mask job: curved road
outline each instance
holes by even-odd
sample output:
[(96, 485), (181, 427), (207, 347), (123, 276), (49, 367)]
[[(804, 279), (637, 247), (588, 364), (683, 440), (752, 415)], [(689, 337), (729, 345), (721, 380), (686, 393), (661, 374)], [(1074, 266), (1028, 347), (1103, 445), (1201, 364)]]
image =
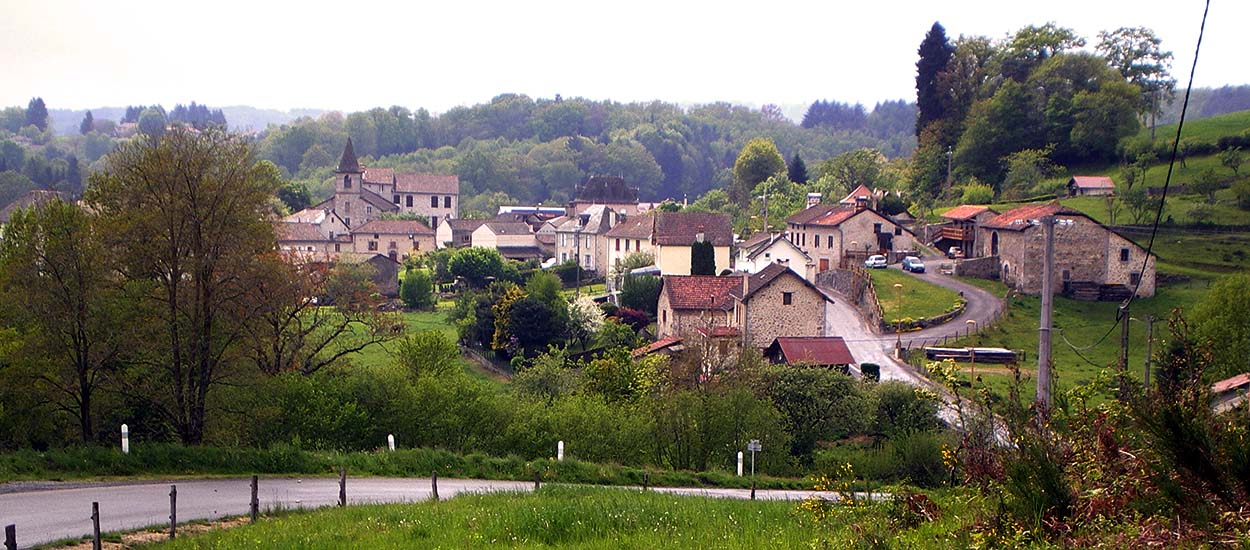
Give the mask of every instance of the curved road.
[[(208, 520), (248, 514), (251, 479), (187, 479), (141, 482), (69, 483), (44, 482), (0, 484), (0, 525), (15, 524), (19, 549), (62, 539), (88, 536), (92, 533), (91, 502), (100, 502), (101, 532), (126, 531), (168, 524), (170, 484), (177, 484), (178, 521)], [(258, 492), (261, 510), (276, 508), (312, 508), (335, 505), (338, 501), (338, 478), (261, 478)], [(432, 495), (430, 478), (361, 478), (347, 479), (348, 504), (414, 502), (428, 500)], [(533, 482), (501, 481), (439, 478), (438, 489), (441, 498), (449, 498), (458, 494), (533, 490)], [(653, 488), (659, 492), (695, 496), (745, 499), (751, 497), (748, 489), (694, 488)], [(763, 500), (798, 500), (813, 496), (836, 499), (836, 495), (828, 492), (781, 490), (759, 490), (756, 498)]]

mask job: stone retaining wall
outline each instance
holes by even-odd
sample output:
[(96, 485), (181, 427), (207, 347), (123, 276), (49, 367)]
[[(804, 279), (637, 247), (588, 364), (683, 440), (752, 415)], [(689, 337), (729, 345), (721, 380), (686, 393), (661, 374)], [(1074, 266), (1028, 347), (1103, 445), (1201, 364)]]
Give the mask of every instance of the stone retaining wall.
[(996, 256), (987, 256), (989, 257), (972, 258), (957, 260), (955, 262), (955, 274), (959, 276), (996, 280), (999, 278), (1000, 264), (1000, 259)]

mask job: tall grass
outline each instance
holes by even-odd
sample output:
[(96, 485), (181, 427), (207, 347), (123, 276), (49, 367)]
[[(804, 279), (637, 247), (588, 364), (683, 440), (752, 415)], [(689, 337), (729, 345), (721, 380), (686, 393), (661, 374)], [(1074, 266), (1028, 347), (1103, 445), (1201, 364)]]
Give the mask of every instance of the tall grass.
[[(25, 450), (0, 455), (0, 481), (40, 479), (75, 479), (95, 477), (237, 475), (263, 474), (282, 475), (334, 475), (343, 467), (352, 475), (411, 477), (425, 477), (437, 472), (441, 477), (531, 481), (537, 473), (544, 481), (603, 485), (636, 486), (643, 484), (645, 475), (650, 486), (680, 486), (749, 487), (750, 479), (719, 471), (697, 472), (640, 469), (612, 464), (599, 464), (570, 459), (559, 461), (548, 459), (526, 461), (516, 456), (496, 457), (480, 454), (462, 455), (435, 449), (401, 449), (394, 452), (363, 452), (341, 453), (304, 451), (290, 446), (276, 446), (271, 449), (192, 447), (169, 444), (133, 445), (131, 454), (122, 454), (119, 450), (100, 447), (83, 447), (44, 452)], [(759, 476), (758, 487), (797, 489), (811, 487), (807, 480)]]

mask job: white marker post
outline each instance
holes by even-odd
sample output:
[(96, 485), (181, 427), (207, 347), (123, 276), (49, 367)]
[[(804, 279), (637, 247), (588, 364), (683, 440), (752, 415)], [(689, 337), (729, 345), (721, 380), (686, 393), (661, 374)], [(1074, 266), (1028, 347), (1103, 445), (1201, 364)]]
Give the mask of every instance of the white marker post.
[(739, 478), (743, 475), (743, 452), (740, 450), (737, 454), (737, 467), (736, 471)]
[(389, 451), (394, 452), (395, 450), (395, 438), (393, 434), (388, 434), (388, 447)]
[(129, 430), (127, 424), (121, 424), (121, 443), (122, 451), (125, 455), (129, 453)]
[(564, 455), (564, 442), (560, 439), (557, 446), (557, 461), (563, 461)]

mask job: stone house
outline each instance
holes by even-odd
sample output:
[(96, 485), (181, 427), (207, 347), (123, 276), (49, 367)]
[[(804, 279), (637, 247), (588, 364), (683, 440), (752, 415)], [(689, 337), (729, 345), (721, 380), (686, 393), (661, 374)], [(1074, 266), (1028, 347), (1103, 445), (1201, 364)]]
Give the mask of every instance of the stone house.
[(1000, 280), (1019, 292), (1036, 295), (1041, 293), (1046, 232), (1040, 222), (1045, 216), (1055, 216), (1057, 220), (1054, 230), (1055, 261), (1053, 287), (1056, 292), (1082, 299), (1122, 299), (1136, 290), (1138, 297), (1154, 296), (1156, 281), (1155, 256), (1147, 257), (1145, 249), (1080, 212), (1055, 203), (1026, 205), (1008, 211), (980, 225), (978, 239), (982, 246), (981, 255), (998, 257)]
[(651, 234), (656, 266), (663, 275), (691, 275), (691, 248), (694, 243), (701, 240), (711, 243), (714, 249), (715, 269), (717, 273), (732, 268), (730, 252), (734, 241), (732, 228), (729, 216), (724, 214), (684, 212), (657, 212), (653, 218), (654, 224)]
[(325, 261), (337, 256), (337, 252), (334, 247), (335, 241), (320, 232), (316, 224), (279, 221), (274, 225), (278, 249), (296, 259), (302, 260)]
[(606, 234), (619, 220), (619, 213), (608, 206), (597, 204), (588, 207), (578, 214), (569, 216), (555, 228), (556, 240), (556, 256), (561, 264), (572, 259), (585, 270), (593, 271), (605, 276), (609, 267), (604, 264), (607, 260), (607, 251)]
[(359, 255), (383, 255), (395, 261), (402, 261), (404, 258), (434, 249), (435, 244), (434, 240), (435, 232), (419, 220), (373, 220), (351, 231), (352, 252)]
[(618, 265), (626, 258), (632, 254), (641, 253), (648, 253), (654, 255), (654, 251), (651, 240), (651, 233), (654, 225), (653, 214), (646, 214), (629, 217), (620, 222), (605, 234), (607, 241), (607, 258), (605, 263), (610, 269)]
[(882, 254), (893, 260), (907, 252), (915, 250), (915, 236), (912, 231), (868, 206), (868, 201), (860, 198), (854, 206), (817, 204), (787, 218), (787, 238), (817, 262), (816, 273), (858, 262), (873, 254)]
[(453, 175), (395, 173), (392, 169), (366, 168), (360, 165), (355, 154), (351, 139), (349, 138), (335, 173), (336, 186), (335, 195), (314, 208), (332, 211), (345, 221), (349, 228), (355, 228), (379, 217), (384, 213), (411, 213), (426, 217), (430, 227), (437, 227), (442, 219), (458, 217), (458, 198), (459, 186), (458, 177)]
[(952, 247), (958, 247), (968, 258), (981, 256), (981, 249), (977, 240), (978, 234), (977, 227), (1000, 214), (987, 206), (971, 205), (960, 205), (946, 212), (940, 216), (948, 221), (941, 226), (938, 233), (933, 240), (939, 251), (945, 252)]
[(744, 345), (762, 349), (781, 336), (823, 336), (829, 298), (815, 286), (784, 265), (773, 263), (756, 274), (737, 274), (720, 277), (706, 276), (664, 276), (658, 306), (657, 334), (659, 338), (689, 335), (698, 331), (708, 334), (726, 330), (737, 331)]
[(585, 182), (575, 187), (574, 197), (568, 204), (567, 215), (574, 216), (584, 213), (592, 206), (601, 205), (628, 216), (638, 215), (638, 188), (629, 187), (622, 177), (597, 175), (589, 177)]
[(1115, 194), (1115, 186), (1113, 181), (1110, 177), (1104, 176), (1073, 176), (1066, 184), (1068, 196), (1107, 196)]
[(777, 263), (787, 266), (807, 280), (813, 280), (815, 273), (815, 263), (810, 256), (794, 244), (782, 233), (766, 233), (762, 232), (737, 245), (734, 264), (737, 271), (749, 273), (757, 273), (769, 265)]
[(523, 261), (533, 259), (540, 260), (544, 257), (530, 225), (521, 221), (507, 221), (491, 220), (482, 224), (472, 232), (471, 237), (472, 246), (496, 249), (505, 258)]
[(436, 231), (436, 245), (437, 249), (448, 248), (457, 248), (473, 246), (472, 233), (482, 225), (490, 221), (482, 219), (445, 218), (438, 225)]

